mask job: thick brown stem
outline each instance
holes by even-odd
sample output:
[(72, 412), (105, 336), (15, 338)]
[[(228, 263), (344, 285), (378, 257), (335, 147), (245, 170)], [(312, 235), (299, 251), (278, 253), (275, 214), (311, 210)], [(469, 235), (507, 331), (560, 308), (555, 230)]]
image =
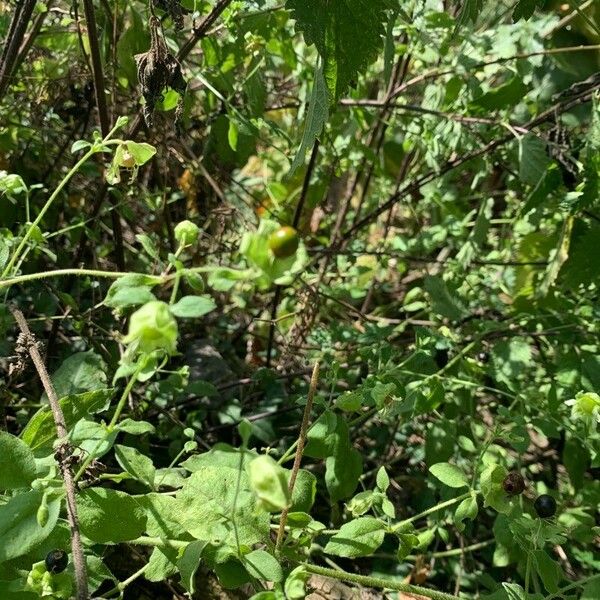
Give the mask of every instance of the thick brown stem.
[[(86, 564), (80, 534), (75, 495), (75, 487), (72, 472), (65, 460), (60, 460), (61, 454), (57, 452), (59, 468), (63, 478), (66, 496), (67, 514), (70, 527), (72, 552), (77, 590), (77, 600), (88, 600), (89, 596), (88, 589)], [(38, 343), (32, 333), (22, 312), (12, 307), (11, 311), (22, 333), (22, 338), (40, 378), (48, 399), (55, 423), (58, 439), (63, 442), (67, 440), (67, 428), (63, 413), (55, 390), (38, 347)]]
[(36, 0), (25, 0), (20, 3), (16, 9), (10, 24), (8, 35), (5, 41), (5, 45), (0, 62), (0, 100), (4, 96), (14, 71), (15, 62), (29, 23), (31, 19), (34, 8), (36, 4)]

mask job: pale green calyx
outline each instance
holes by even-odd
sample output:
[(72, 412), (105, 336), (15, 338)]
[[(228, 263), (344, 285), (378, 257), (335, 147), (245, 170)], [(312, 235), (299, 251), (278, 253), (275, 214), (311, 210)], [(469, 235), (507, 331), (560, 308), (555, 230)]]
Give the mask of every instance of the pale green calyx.
[(123, 343), (132, 345), (138, 351), (142, 353), (150, 353), (156, 350), (163, 350), (168, 354), (174, 354), (176, 350), (178, 331), (177, 323), (167, 304), (161, 301), (152, 301), (147, 303), (131, 315), (128, 334), (123, 340)]
[(199, 227), (194, 223), (188, 220), (184, 220), (177, 224), (174, 230), (174, 234), (175, 238), (180, 245), (188, 246), (196, 243), (199, 237), (200, 231)]

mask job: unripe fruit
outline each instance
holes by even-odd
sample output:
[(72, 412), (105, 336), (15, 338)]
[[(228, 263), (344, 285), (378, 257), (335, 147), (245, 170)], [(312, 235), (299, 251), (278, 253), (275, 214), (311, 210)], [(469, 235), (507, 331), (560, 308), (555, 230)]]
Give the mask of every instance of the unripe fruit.
[(128, 334), (122, 341), (126, 344), (135, 343), (138, 350), (143, 353), (150, 353), (155, 350), (162, 349), (172, 356), (176, 351), (178, 333), (177, 322), (171, 313), (167, 304), (161, 301), (150, 301), (131, 315)]
[(175, 239), (182, 245), (191, 245), (197, 242), (200, 232), (199, 227), (194, 223), (188, 220), (178, 223), (174, 230)]
[(557, 504), (555, 499), (551, 496), (547, 494), (543, 494), (536, 499), (534, 503), (534, 508), (537, 514), (541, 518), (549, 518), (553, 516), (556, 512), (557, 508)]
[(48, 553), (45, 559), (45, 565), (48, 572), (53, 574), (57, 574), (62, 572), (66, 569), (68, 562), (68, 557), (67, 553), (63, 550), (59, 549), (55, 549)]
[(121, 161), (121, 166), (125, 167), (126, 168), (131, 169), (136, 165), (136, 161), (134, 157), (128, 150), (124, 150), (122, 154)]
[(525, 482), (522, 476), (517, 472), (513, 471), (509, 472), (503, 481), (503, 488), (506, 493), (510, 496), (515, 496), (520, 494), (524, 491), (525, 487)]
[(283, 226), (269, 236), (269, 248), (276, 258), (288, 258), (294, 254), (298, 248), (299, 244), (299, 237), (297, 231), (293, 228), (289, 226)]

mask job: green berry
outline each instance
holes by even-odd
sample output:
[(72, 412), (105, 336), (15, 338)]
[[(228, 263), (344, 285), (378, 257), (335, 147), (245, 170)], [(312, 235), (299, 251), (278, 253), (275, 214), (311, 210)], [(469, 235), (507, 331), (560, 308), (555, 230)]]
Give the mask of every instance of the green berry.
[(188, 246), (196, 243), (200, 234), (200, 229), (196, 224), (188, 220), (184, 220), (176, 225), (174, 232), (175, 238), (180, 245)]
[(276, 258), (288, 258), (293, 255), (297, 251), (299, 244), (299, 237), (297, 231), (293, 228), (289, 226), (284, 226), (275, 231), (269, 238), (269, 248)]

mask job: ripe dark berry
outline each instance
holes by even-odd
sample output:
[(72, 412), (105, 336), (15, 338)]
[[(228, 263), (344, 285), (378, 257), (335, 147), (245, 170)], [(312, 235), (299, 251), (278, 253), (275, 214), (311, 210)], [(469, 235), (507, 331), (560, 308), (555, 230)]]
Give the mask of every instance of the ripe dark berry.
[(440, 369), (444, 367), (448, 364), (449, 358), (449, 353), (447, 349), (437, 349), (434, 356), (434, 359), (437, 365)]
[(512, 471), (508, 473), (503, 481), (503, 488), (506, 493), (510, 496), (515, 496), (520, 494), (524, 491), (525, 487), (525, 482), (523, 478), (517, 471)]
[(66, 569), (68, 562), (68, 557), (67, 553), (63, 550), (59, 549), (55, 549), (48, 553), (45, 559), (45, 564), (47, 571), (53, 574), (57, 574), (62, 572)]
[(542, 494), (536, 499), (534, 503), (534, 508), (537, 514), (541, 518), (547, 518), (551, 517), (556, 513), (557, 507), (556, 500), (551, 496), (546, 494)]
[(299, 237), (297, 231), (293, 228), (289, 226), (285, 226), (280, 228), (269, 236), (269, 247), (276, 258), (287, 258), (293, 255), (299, 247)]

